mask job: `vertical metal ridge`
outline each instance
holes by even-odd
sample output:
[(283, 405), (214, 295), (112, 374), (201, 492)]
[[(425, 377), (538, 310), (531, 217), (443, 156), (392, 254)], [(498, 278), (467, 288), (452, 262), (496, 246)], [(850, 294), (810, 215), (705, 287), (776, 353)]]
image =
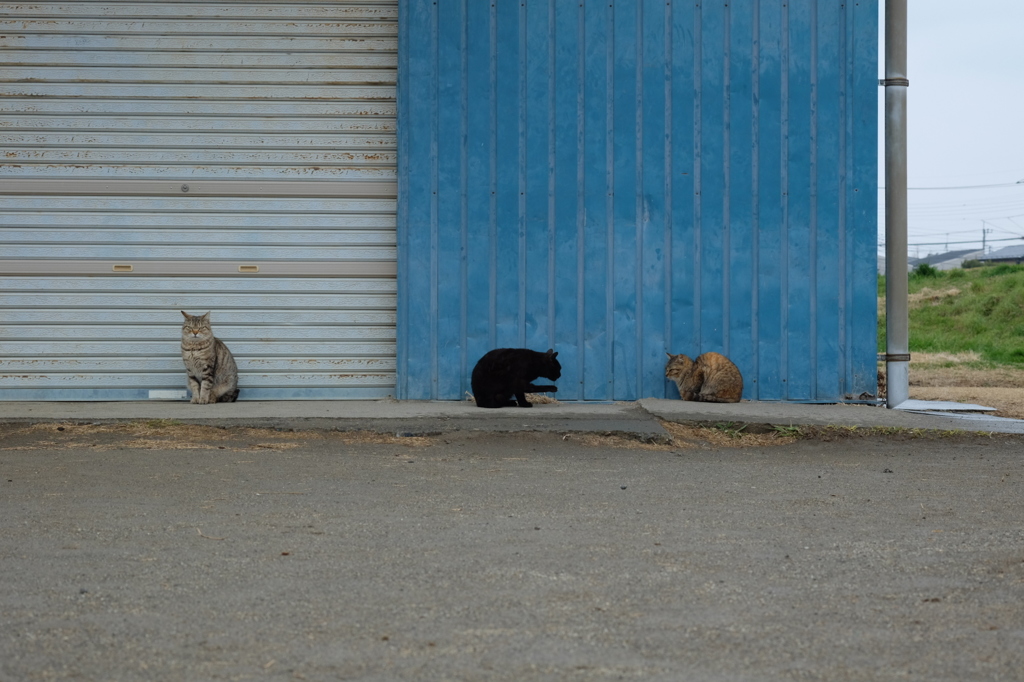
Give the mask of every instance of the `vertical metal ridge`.
[(818, 203), (819, 181), (818, 172), (819, 150), (818, 126), (819, 108), (818, 68), (820, 56), (819, 51), (819, 27), (818, 2), (811, 2), (811, 16), (810, 21), (811, 33), (810, 88), (811, 93), (810, 108), (810, 219), (809, 249), (810, 273), (809, 329), (810, 355), (813, 398), (819, 399), (820, 382), (812, 379), (818, 377), (819, 361), (818, 327), (819, 323), (818, 310), (819, 301), (818, 290)]
[(636, 2), (635, 50), (635, 102), (636, 114), (633, 133), (634, 154), (635, 158), (634, 175), (635, 192), (633, 212), (635, 217), (634, 236), (636, 250), (634, 295), (636, 299), (634, 340), (636, 356), (634, 383), (637, 388), (636, 397), (642, 397), (644, 361), (643, 345), (644, 331), (644, 295), (645, 269), (644, 248), (646, 225), (648, 217), (645, 209), (644, 160), (643, 132), (645, 123), (644, 108), (644, 80), (643, 76), (644, 56), (643, 17), (643, 1)]
[(556, 211), (555, 203), (556, 189), (556, 120), (557, 110), (555, 94), (556, 70), (556, 27), (555, 0), (548, 0), (548, 32), (547, 36), (548, 46), (548, 99), (549, 103), (547, 139), (548, 153), (547, 215), (548, 251), (547, 267), (548, 287), (547, 297), (548, 341), (548, 348), (554, 348), (557, 335), (556, 300)]
[(468, 85), (469, 81), (468, 68), (468, 0), (461, 0), (460, 13), (463, 19), (460, 35), (460, 88), (461, 92), (460, 111), (460, 231), (461, 243), (459, 287), (460, 307), (459, 341), (460, 396), (465, 394), (470, 370), (468, 366), (468, 254), (469, 226), (468, 185), (469, 181), (468, 162)]
[(517, 158), (517, 174), (518, 198), (516, 223), (518, 232), (517, 288), (518, 292), (516, 329), (518, 346), (526, 346), (527, 286), (527, 209), (526, 202), (527, 180), (527, 118), (528, 114), (527, 51), (527, 7), (525, 2), (521, 2), (518, 14), (518, 60), (517, 64), (518, 90), (517, 129), (518, 135)]
[(665, 132), (666, 155), (664, 160), (665, 166), (665, 185), (663, 189), (665, 198), (665, 223), (664, 246), (665, 280), (664, 336), (667, 353), (674, 347), (673, 328), (673, 272), (674, 268), (673, 253), (673, 216), (675, 187), (673, 162), (675, 141), (673, 119), (673, 107), (674, 71), (672, 67), (675, 53), (674, 35), (675, 19), (674, 7), (670, 1), (665, 3), (665, 119), (666, 123)]
[(439, 349), (438, 340), (438, 287), (439, 283), (438, 224), (438, 172), (439, 168), (438, 155), (439, 89), (440, 85), (439, 52), (439, 20), (436, 2), (431, 13), (429, 33), (431, 37), (430, 54), (432, 58), (429, 94), (429, 118), (431, 123), (429, 167), (431, 171), (429, 206), (430, 255), (429, 259), (430, 267), (429, 279), (430, 285), (430, 351), (429, 355), (430, 371), (430, 383), (429, 396), (435, 400), (438, 396)]
[(524, 192), (523, 146), (524, 84), (523, 64), (522, 7), (513, 3), (493, 3), (496, 9), (497, 71), (495, 80), (497, 113), (496, 124), (496, 193), (497, 198), (495, 222), (497, 284), (496, 291), (497, 300), (498, 330), (496, 346), (522, 345), (521, 302), (523, 297), (522, 266), (522, 219)]
[(607, 16), (606, 39), (606, 126), (605, 133), (606, 155), (606, 244), (608, 245), (606, 257), (605, 289), (606, 301), (607, 365), (609, 369), (608, 386), (609, 395), (614, 395), (616, 369), (614, 349), (616, 341), (616, 331), (614, 323), (614, 254), (615, 249), (614, 228), (614, 170), (615, 162), (614, 129), (615, 120), (614, 107), (616, 81), (615, 76), (615, 30), (614, 13), (611, 2)]
[(699, 345), (692, 351), (694, 355), (701, 353), (703, 335), (701, 309), (702, 289), (702, 221), (702, 138), (703, 58), (704, 46), (702, 24), (702, 2), (697, 2), (694, 9), (693, 26), (694, 59), (693, 64), (694, 91), (693, 140), (693, 171), (694, 193), (693, 218), (694, 232), (693, 255), (693, 319), (694, 337)]
[[(850, 42), (853, 63), (867, 66), (851, 70), (851, 107), (854, 126), (851, 130), (851, 167), (858, 170), (852, 181), (855, 185), (850, 196), (851, 213), (858, 228), (851, 235), (854, 246), (851, 268), (864, 274), (852, 277), (857, 289), (852, 298), (857, 320), (869, 319), (877, 323), (877, 285), (878, 209), (877, 176), (879, 161), (877, 146), (879, 134), (878, 119), (876, 115), (866, 116), (865, 111), (877, 111), (879, 102), (877, 82), (879, 50), (878, 5), (877, 1), (849, 5), (853, 27)], [(857, 365), (862, 375), (855, 371), (853, 377), (859, 377), (871, 387), (873, 393), (877, 391), (877, 358), (859, 355)], [(856, 337), (858, 348), (868, 344), (877, 352), (877, 324), (849, 327), (849, 334)], [(868, 279), (871, 284), (870, 289), (863, 285)]]
[(753, 106), (751, 120), (753, 144), (751, 169), (752, 175), (751, 190), (752, 212), (752, 284), (751, 307), (752, 314), (751, 327), (751, 339), (754, 349), (750, 356), (753, 367), (752, 376), (756, 379), (745, 381), (745, 388), (749, 393), (751, 400), (758, 400), (760, 396), (760, 364), (761, 354), (756, 350), (760, 345), (760, 241), (759, 237), (761, 228), (760, 203), (760, 105), (760, 68), (761, 6), (759, 1), (755, 1), (752, 29), (751, 85), (753, 102), (758, 104)]
[(457, 381), (461, 392), (456, 397), (463, 397), (470, 386), (471, 371), (478, 359), (492, 347), (495, 330), (494, 266), (492, 262), (494, 250), (492, 227), (495, 221), (494, 150), (494, 96), (493, 57), (495, 46), (493, 41), (494, 13), (490, 3), (477, 3), (466, 1), (458, 9), (464, 13), (465, 23), (459, 30), (461, 80), (463, 89), (460, 95), (462, 148), (459, 171), (464, 177), (458, 178), (464, 214), (460, 218), (464, 221), (457, 294), (463, 299), (460, 313), (466, 332), (456, 340), (463, 346), (464, 365), (445, 387), (450, 390)]
[(490, 272), (488, 281), (489, 287), (488, 297), (489, 311), (489, 340), (488, 347), (493, 348), (497, 346), (498, 323), (499, 317), (497, 292), (498, 288), (497, 273), (498, 250), (497, 201), (498, 99), (497, 78), (498, 68), (497, 15), (496, 4), (491, 2), (489, 14), (490, 22), (489, 27), (489, 88), (491, 108), (489, 122), (490, 126), (488, 141), (490, 156), (489, 164), (490, 214), (488, 229), (490, 247), (489, 252)]
[(732, 188), (731, 165), (731, 126), (732, 122), (731, 73), (732, 48), (731, 41), (731, 4), (725, 3), (724, 9), (722, 46), (724, 53), (722, 93), (723, 103), (723, 175), (724, 189), (723, 194), (722, 251), (723, 255), (722, 280), (722, 348), (725, 355), (730, 357), (731, 307), (731, 213), (731, 194)]
[(853, 387), (851, 383), (854, 371), (852, 353), (848, 340), (847, 327), (854, 322), (849, 316), (854, 306), (847, 298), (851, 290), (846, 283), (853, 275), (850, 265), (849, 251), (852, 247), (848, 240), (848, 189), (853, 177), (849, 167), (851, 155), (847, 154), (849, 117), (848, 102), (848, 93), (850, 40), (847, 33), (852, 22), (849, 21), (849, 7), (845, 4), (840, 13), (839, 37), (841, 44), (839, 51), (840, 57), (839, 66), (839, 119), (841, 123), (839, 131), (840, 177), (839, 187), (838, 226), (838, 242), (840, 246), (840, 271), (842, 275), (839, 282), (839, 301), (844, 308), (840, 315), (839, 345), (843, 371), (840, 378), (840, 393), (845, 396), (850, 394)]
[(577, 336), (577, 367), (579, 386), (578, 396), (581, 400), (585, 398), (587, 385), (585, 373), (586, 359), (586, 311), (587, 293), (585, 284), (586, 252), (585, 240), (586, 230), (586, 165), (585, 161), (586, 119), (585, 115), (587, 50), (586, 33), (586, 9), (584, 4), (580, 2), (577, 12), (577, 82), (576, 105), (577, 136), (576, 141), (576, 182), (577, 190), (576, 207), (577, 263), (576, 282), (578, 298), (576, 308)]
[(780, 172), (782, 195), (782, 228), (780, 238), (781, 263), (782, 263), (780, 282), (781, 304), (780, 317), (782, 333), (780, 337), (780, 364), (784, 398), (789, 398), (789, 337), (787, 331), (789, 327), (789, 288), (788, 284), (790, 263), (789, 244), (789, 179), (788, 175), (789, 161), (789, 88), (790, 48), (789, 43), (790, 27), (789, 4), (784, 2), (782, 10), (781, 28), (781, 94), (780, 98), (781, 110), (781, 137)]

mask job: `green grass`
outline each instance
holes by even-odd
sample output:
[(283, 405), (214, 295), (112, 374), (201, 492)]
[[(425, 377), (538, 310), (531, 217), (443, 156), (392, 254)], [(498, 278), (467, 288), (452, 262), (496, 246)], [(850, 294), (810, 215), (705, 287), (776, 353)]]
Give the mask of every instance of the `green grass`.
[[(942, 271), (931, 268), (912, 272), (909, 279), (909, 289), (912, 299), (924, 289), (941, 292), (956, 288), (960, 292), (955, 295), (940, 295), (929, 301), (911, 303), (909, 315), (910, 351), (924, 353), (957, 353), (971, 351), (978, 352), (986, 363), (1024, 365), (1024, 265), (1004, 265)], [(879, 319), (878, 339), (880, 352), (885, 349), (885, 320), (883, 314)], [(885, 276), (879, 276), (879, 296), (885, 296)]]
[(747, 427), (747, 424), (742, 424), (730, 422), (721, 422), (713, 425), (713, 428), (732, 438), (738, 438), (742, 435), (742, 431)]

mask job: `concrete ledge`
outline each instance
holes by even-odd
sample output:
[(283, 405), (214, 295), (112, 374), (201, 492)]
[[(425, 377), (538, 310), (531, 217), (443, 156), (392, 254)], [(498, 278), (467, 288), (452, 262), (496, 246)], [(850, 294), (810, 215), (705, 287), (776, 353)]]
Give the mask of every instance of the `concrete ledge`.
[(193, 405), (182, 401), (26, 403), (0, 403), (0, 422), (46, 422), (66, 420), (96, 422), (162, 420), (217, 426), (280, 428), (303, 430), (316, 429), (405, 433), (412, 435), (458, 431), (512, 432), (523, 431), (620, 433), (645, 440), (667, 441), (669, 437), (656, 418), (632, 402), (605, 404), (570, 403), (536, 404), (530, 408), (482, 409), (467, 401), (252, 401), (206, 405)]
[(668, 438), (659, 420), (681, 423), (718, 423), (722, 422), (787, 426), (814, 426), (883, 427), (934, 430), (1024, 434), (1024, 421), (971, 414), (909, 412), (865, 405), (744, 402), (729, 404), (703, 403), (661, 399), (644, 399), (634, 402), (537, 404), (531, 408), (482, 409), (467, 401), (253, 401), (208, 405), (194, 405), (180, 401), (113, 402), (0, 402), (0, 422), (43, 422), (64, 421), (107, 422), (149, 420), (169, 420), (226, 427), (233, 426), (299, 429), (360, 430), (416, 434), (467, 431), (513, 432), (522, 431), (621, 433), (650, 441)]
[(768, 424), (782, 426), (841, 426), (865, 428), (900, 428), (951, 431), (981, 431), (997, 433), (1024, 433), (1024, 421), (1000, 418), (968, 412), (962, 413), (922, 413), (888, 409), (878, 406), (851, 404), (811, 404), (774, 402), (704, 403), (662, 399), (643, 399), (637, 403), (651, 414), (668, 422), (724, 422)]

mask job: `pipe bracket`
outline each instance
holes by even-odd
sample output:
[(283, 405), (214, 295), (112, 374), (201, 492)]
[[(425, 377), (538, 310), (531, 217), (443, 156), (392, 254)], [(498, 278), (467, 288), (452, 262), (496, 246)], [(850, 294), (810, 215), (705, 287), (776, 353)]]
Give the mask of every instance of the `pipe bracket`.
[(911, 362), (911, 356), (909, 353), (905, 354), (893, 354), (879, 353), (877, 357), (878, 361), (883, 362)]

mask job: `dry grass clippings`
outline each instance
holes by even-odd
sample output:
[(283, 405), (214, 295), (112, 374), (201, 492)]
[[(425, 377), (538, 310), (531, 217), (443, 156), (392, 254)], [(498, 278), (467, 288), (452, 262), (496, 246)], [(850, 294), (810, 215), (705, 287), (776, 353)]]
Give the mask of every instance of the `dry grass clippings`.
[(688, 443), (690, 447), (706, 444), (718, 447), (769, 447), (793, 443), (798, 439), (796, 435), (781, 431), (759, 432), (748, 432), (740, 425), (725, 424), (714, 426), (699, 426), (662, 422), (662, 426), (668, 431), (676, 443)]
[[(32, 438), (31, 444), (0, 446), (0, 450), (66, 449), (88, 445), (97, 450), (128, 448), (144, 450), (194, 450), (277, 451), (298, 448), (301, 444), (292, 432), (247, 427), (235, 428), (184, 424), (162, 420), (102, 424), (42, 423), (8, 427), (5, 440), (12, 441), (19, 437)], [(367, 431), (308, 431), (302, 433), (302, 440), (328, 440), (344, 444), (400, 444), (408, 446), (424, 446), (433, 443), (429, 436), (408, 436)]]
[[(557, 399), (545, 394), (528, 393), (524, 395), (529, 403), (533, 404), (560, 404)], [(468, 390), (465, 394), (465, 400), (468, 402), (475, 402), (475, 397)]]
[(965, 351), (957, 353), (948, 353), (944, 352), (932, 353), (917, 352), (912, 354), (912, 364), (916, 367), (927, 367), (935, 365), (946, 366), (982, 362), (981, 354), (974, 351)]
[(742, 425), (724, 424), (713, 426), (700, 426), (661, 421), (661, 425), (669, 433), (669, 440), (664, 442), (647, 441), (620, 434), (593, 434), (589, 433), (567, 434), (562, 438), (588, 446), (622, 448), (655, 451), (672, 451), (684, 448), (693, 448), (724, 447), (729, 448), (770, 447), (789, 444), (798, 440), (797, 435), (780, 431), (747, 433)]
[[(946, 289), (931, 289), (926, 287), (915, 293), (908, 294), (907, 298), (909, 307), (913, 308), (925, 305), (937, 305), (947, 298), (955, 297), (961, 295), (961, 290), (955, 287), (951, 287)], [(886, 296), (878, 296), (877, 301), (877, 313), (880, 319), (886, 315)]]

